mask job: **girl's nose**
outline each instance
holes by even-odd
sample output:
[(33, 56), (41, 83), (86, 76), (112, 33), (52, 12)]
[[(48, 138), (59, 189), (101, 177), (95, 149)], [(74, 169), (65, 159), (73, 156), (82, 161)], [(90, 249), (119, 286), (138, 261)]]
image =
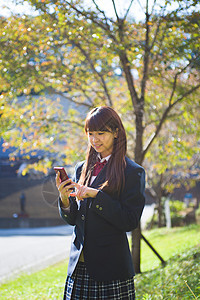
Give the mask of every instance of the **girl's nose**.
[(93, 142), (99, 141), (98, 140), (98, 136), (94, 134), (93, 137)]

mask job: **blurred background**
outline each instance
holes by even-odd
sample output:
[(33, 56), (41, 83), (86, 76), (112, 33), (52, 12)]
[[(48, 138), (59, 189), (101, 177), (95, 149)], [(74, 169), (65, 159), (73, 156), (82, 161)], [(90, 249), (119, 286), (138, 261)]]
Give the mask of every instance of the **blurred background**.
[(199, 226), (200, 222), (200, 121), (200, 68), (199, 1), (89, 1), (33, 0), (19, 1), (1, 1), (0, 18), (0, 205), (0, 229), (47, 227), (65, 225), (58, 214), (57, 203), (58, 196), (55, 184), (54, 166), (64, 166), (69, 174), (73, 177), (74, 167), (79, 160), (84, 160), (87, 147), (87, 139), (84, 132), (84, 120), (88, 111), (97, 106), (104, 105), (112, 106), (119, 114), (126, 129), (128, 141), (127, 155), (145, 168), (147, 177), (146, 194), (146, 204), (141, 223), (142, 231), (163, 228), (183, 227), (192, 224)]
[(118, 111), (126, 128), (128, 139), (128, 156), (144, 166), (147, 172), (147, 205), (154, 204), (154, 222), (160, 227), (166, 224), (164, 209), (168, 199), (173, 210), (178, 210), (177, 220), (172, 222), (195, 222), (195, 212), (200, 202), (199, 167), (199, 70), (200, 65), (199, 50), (198, 3), (194, 1), (154, 1), (117, 1), (106, 6), (104, 2), (92, 1), (79, 1), (75, 2), (63, 1), (6, 1), (1, 4), (1, 21), (0, 25), (1, 35), (0, 74), (1, 78), (0, 97), (0, 119), (1, 125), (0, 158), (0, 228), (43, 226), (61, 224), (56, 207), (57, 195), (54, 182), (53, 166), (60, 165), (67, 167), (67, 171), (72, 175), (74, 165), (84, 158), (87, 141), (83, 132), (84, 119), (88, 111), (93, 107), (100, 105), (109, 105)]

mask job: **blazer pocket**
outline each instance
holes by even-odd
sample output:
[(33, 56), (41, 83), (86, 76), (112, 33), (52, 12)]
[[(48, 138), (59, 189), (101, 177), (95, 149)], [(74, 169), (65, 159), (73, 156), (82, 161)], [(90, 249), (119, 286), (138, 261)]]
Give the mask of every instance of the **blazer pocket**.
[(107, 246), (115, 244), (119, 244), (123, 243), (124, 239), (124, 236), (122, 235), (107, 235), (99, 237), (96, 238), (96, 242), (98, 246)]

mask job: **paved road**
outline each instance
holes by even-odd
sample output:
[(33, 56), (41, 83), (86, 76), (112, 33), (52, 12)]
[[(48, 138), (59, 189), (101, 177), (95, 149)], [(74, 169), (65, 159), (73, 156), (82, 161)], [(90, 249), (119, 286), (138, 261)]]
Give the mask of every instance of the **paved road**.
[[(43, 228), (8, 229), (0, 229), (0, 281), (5, 280), (22, 272), (30, 272), (38, 270), (67, 258), (69, 255), (71, 240), (71, 234), (74, 227), (66, 225), (62, 226)], [(147, 206), (144, 210), (141, 222), (142, 227), (144, 227), (145, 223), (153, 213), (154, 206)]]
[(66, 258), (70, 255), (69, 254), (71, 240), (72, 226), (62, 226), (43, 228), (35, 228), (13, 229), (0, 229), (0, 281), (3, 281), (9, 278), (13, 277), (21, 272), (30, 272), (42, 269), (48, 265), (53, 264)]

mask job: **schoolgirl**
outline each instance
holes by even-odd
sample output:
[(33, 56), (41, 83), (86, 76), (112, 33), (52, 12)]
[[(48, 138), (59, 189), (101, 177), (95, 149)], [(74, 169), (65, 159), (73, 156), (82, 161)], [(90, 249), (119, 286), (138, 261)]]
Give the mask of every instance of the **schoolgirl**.
[[(95, 108), (89, 112), (86, 118), (85, 125), (85, 131), (88, 137), (88, 149), (85, 162), (77, 163), (74, 180), (70, 179), (60, 184), (59, 172), (56, 177), (56, 184), (60, 194), (59, 203), (59, 209), (62, 217), (66, 222), (74, 227), (68, 269), (68, 273), (65, 288), (64, 299), (82, 300), (86, 299), (95, 300), (107, 299), (118, 300), (130, 300), (135, 299), (134, 278), (134, 270), (126, 233), (137, 227), (142, 213), (145, 201), (144, 191), (145, 187), (145, 173), (144, 169), (133, 161), (126, 157), (126, 150), (127, 142), (124, 127), (118, 114), (110, 107), (105, 106)], [(75, 187), (75, 192), (70, 191)]]

